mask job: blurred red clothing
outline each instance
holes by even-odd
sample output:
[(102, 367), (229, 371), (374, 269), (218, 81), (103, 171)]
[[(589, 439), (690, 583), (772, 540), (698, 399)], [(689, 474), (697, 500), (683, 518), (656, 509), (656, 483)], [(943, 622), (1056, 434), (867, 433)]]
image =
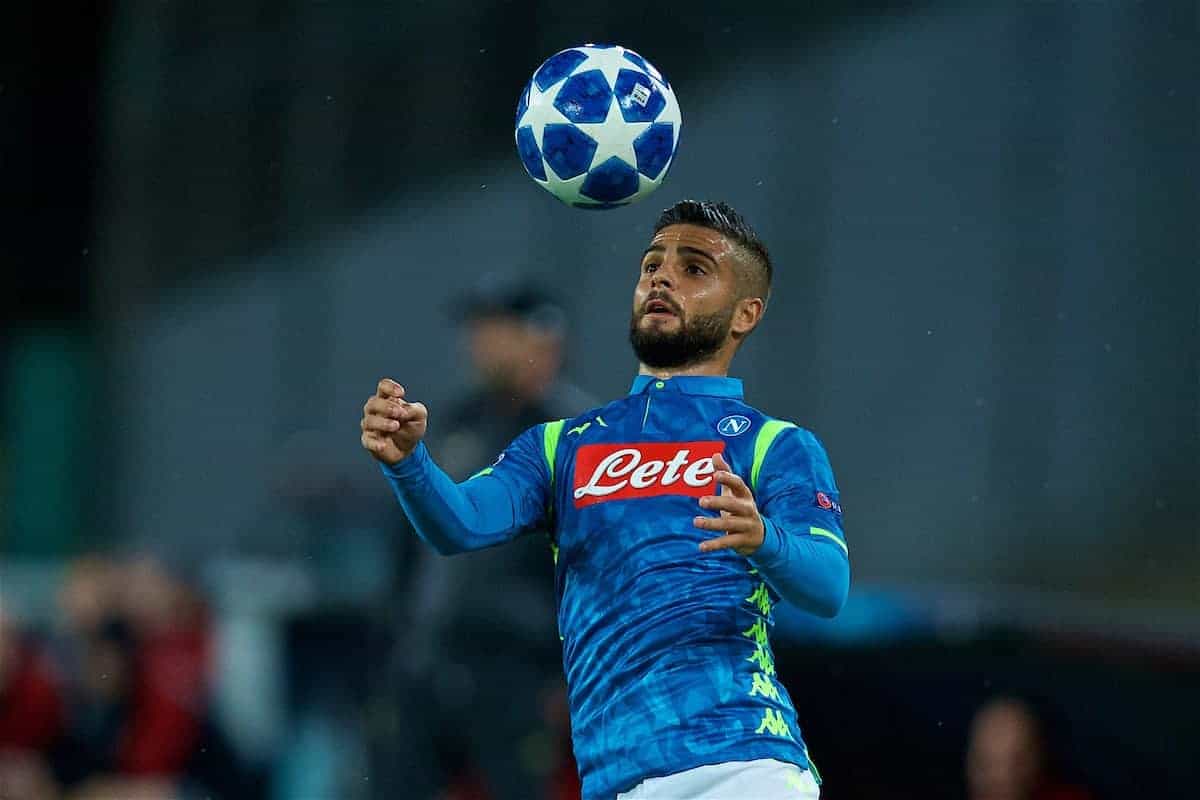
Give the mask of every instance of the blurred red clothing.
[(1054, 784), (1040, 789), (1036, 795), (1035, 800), (1092, 800), (1092, 795), (1081, 787), (1071, 786), (1063, 784)]
[(20, 750), (43, 751), (50, 747), (64, 730), (64, 707), (59, 678), (49, 659), (28, 643), (17, 643), (13, 671), (5, 685), (0, 687), (0, 750)]
[(581, 796), (581, 783), (576, 762), (568, 747), (558, 766), (552, 774), (550, 779), (549, 794), (550, 800), (579, 800)]
[(183, 770), (199, 738), (209, 689), (211, 642), (209, 627), (202, 622), (188, 627), (168, 630), (150, 635), (140, 645), (136, 663), (132, 702), (132, 717), (121, 745), (118, 761), (122, 773), (134, 775), (176, 775)]

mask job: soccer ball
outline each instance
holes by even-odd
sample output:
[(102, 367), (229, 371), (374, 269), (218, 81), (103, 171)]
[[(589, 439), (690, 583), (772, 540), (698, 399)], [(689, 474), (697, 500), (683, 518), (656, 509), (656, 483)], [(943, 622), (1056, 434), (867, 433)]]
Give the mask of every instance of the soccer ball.
[(566, 204), (582, 208), (609, 208), (629, 204), (652, 193), (664, 179), (678, 146), (681, 122), (680, 108), (669, 82), (656, 68), (635, 52), (619, 46), (588, 44), (555, 53), (538, 68), (520, 96), (516, 113), (516, 146), (524, 167), (534, 181)]

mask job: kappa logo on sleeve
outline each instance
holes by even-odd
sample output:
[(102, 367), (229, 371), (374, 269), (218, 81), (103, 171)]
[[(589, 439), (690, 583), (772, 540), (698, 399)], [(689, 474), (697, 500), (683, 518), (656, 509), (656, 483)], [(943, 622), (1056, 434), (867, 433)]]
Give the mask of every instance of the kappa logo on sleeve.
[(826, 510), (830, 510), (838, 514), (842, 514), (842, 508), (839, 502), (833, 499), (826, 493), (821, 491), (817, 491), (815, 497), (816, 505), (821, 508)]
[(576, 452), (574, 468), (574, 503), (577, 508), (606, 501), (668, 495), (687, 495), (699, 497), (713, 493), (714, 455), (724, 451), (724, 443), (720, 441), (698, 441), (696, 442), (606, 444), (584, 445)]

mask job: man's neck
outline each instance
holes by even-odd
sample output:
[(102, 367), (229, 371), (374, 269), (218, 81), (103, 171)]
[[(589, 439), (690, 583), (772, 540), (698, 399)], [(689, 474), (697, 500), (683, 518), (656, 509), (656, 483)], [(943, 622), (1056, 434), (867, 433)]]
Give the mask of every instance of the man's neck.
[(663, 380), (675, 377), (689, 376), (728, 377), (729, 361), (725, 359), (712, 359), (694, 364), (675, 368), (661, 368), (651, 367), (643, 363), (639, 363), (639, 374), (651, 376)]

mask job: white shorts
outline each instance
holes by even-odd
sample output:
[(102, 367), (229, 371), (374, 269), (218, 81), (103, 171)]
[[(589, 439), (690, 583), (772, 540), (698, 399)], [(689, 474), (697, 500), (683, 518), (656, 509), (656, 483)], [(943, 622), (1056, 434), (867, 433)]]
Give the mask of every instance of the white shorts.
[(729, 762), (703, 766), (666, 776), (647, 779), (629, 791), (618, 795), (616, 800), (818, 800), (819, 787), (809, 772), (795, 765), (772, 759), (760, 759), (751, 761)]

